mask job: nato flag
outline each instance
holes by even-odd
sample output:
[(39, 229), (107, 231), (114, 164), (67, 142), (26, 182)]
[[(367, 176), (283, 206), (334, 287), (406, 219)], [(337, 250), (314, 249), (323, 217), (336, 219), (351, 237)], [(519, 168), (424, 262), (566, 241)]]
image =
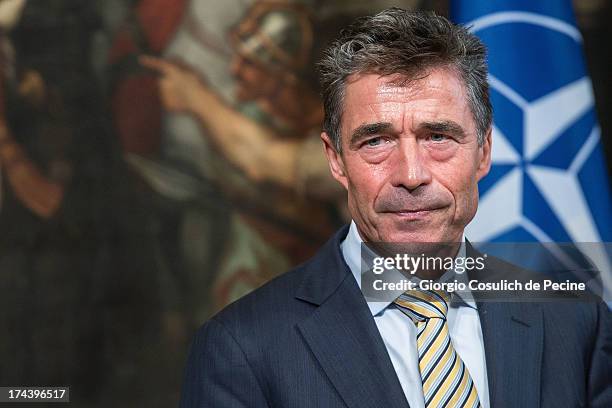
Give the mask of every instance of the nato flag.
[[(612, 203), (609, 180), (600, 142), (600, 131), (595, 113), (592, 89), (583, 58), (582, 37), (576, 26), (571, 0), (534, 1), (530, 0), (453, 0), (451, 4), (451, 19), (467, 26), (487, 45), (490, 76), (491, 98), (494, 110), (493, 145), (493, 164), (490, 174), (479, 183), (480, 199), (478, 214), (465, 233), (472, 241), (507, 242), (564, 242), (587, 243), (612, 241)], [(586, 254), (602, 273), (604, 287), (611, 288), (609, 245), (588, 245)]]

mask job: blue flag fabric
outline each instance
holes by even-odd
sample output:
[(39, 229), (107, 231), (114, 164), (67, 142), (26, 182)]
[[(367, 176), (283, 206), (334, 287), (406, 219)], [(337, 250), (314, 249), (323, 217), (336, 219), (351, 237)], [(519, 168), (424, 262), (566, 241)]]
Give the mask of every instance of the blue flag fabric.
[[(487, 46), (491, 93), (494, 112), (493, 145), (493, 164), (490, 174), (479, 183), (480, 199), (478, 214), (465, 233), (471, 240), (496, 242), (612, 242), (612, 201), (607, 171), (600, 142), (600, 130), (597, 123), (592, 89), (583, 58), (582, 37), (576, 26), (571, 0), (534, 1), (530, 0), (452, 0), (451, 5), (451, 20), (469, 27)], [(600, 250), (588, 256), (596, 258), (600, 271), (610, 271), (610, 258)]]

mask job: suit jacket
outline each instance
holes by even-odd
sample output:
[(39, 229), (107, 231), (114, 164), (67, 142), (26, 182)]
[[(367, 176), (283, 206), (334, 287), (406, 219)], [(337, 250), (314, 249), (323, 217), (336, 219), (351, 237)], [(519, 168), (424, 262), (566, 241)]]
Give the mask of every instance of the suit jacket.
[[(308, 262), (284, 274), (230, 305), (203, 325), (193, 340), (186, 368), (180, 407), (339, 407), (362, 408), (371, 407), (404, 408), (408, 405), (384, 344), (363, 296), (340, 251), (340, 244), (348, 231), (345, 226)], [(484, 340), (491, 407), (612, 407), (611, 365), (612, 343), (610, 312), (602, 302), (477, 302)], [(495, 265), (510, 275), (521, 272), (515, 267), (502, 263)]]

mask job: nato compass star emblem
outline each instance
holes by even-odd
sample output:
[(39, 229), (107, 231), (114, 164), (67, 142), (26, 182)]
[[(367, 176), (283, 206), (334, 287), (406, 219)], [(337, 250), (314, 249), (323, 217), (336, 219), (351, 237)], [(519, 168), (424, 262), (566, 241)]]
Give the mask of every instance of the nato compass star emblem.
[[(539, 14), (524, 12), (498, 12), (481, 17), (467, 24), (489, 47), (489, 60), (491, 97), (494, 108), (492, 167), (490, 174), (481, 181), (478, 214), (467, 229), (466, 235), (475, 241), (598, 242), (606, 240), (601, 233), (607, 223), (598, 226), (599, 220), (595, 219), (597, 199), (593, 185), (588, 185), (588, 175), (593, 174), (592, 165), (600, 159), (601, 151), (599, 144), (600, 133), (595, 116), (592, 89), (582, 58), (582, 40), (579, 31), (572, 25), (562, 20)], [(597, 266), (610, 270), (609, 258), (599, 251)]]

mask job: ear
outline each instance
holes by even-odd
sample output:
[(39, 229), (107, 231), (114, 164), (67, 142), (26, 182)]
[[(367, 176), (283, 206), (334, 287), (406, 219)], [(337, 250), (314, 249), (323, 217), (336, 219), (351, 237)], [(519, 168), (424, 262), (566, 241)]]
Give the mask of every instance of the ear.
[(336, 180), (346, 188), (348, 188), (348, 181), (346, 175), (343, 159), (341, 154), (337, 152), (336, 148), (328, 134), (325, 132), (321, 132), (321, 138), (324, 145), (324, 149), (332, 175)]
[(480, 159), (477, 171), (476, 173), (477, 181), (479, 181), (488, 174), (491, 166), (491, 159), (492, 137), (492, 127), (489, 128), (482, 146), (479, 147), (480, 153)]

